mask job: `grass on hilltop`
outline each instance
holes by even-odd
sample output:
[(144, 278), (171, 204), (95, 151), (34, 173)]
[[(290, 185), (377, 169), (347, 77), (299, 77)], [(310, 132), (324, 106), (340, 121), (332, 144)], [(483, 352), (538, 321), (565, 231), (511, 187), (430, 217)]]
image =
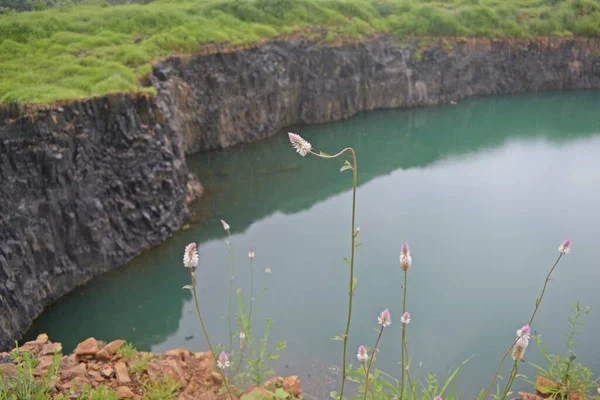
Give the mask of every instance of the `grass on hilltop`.
[(426, 35), (501, 37), (531, 37), (541, 35), (573, 35), (596, 36), (600, 35), (600, 0), (295, 0), (161, 0), (145, 4), (131, 4), (112, 6), (105, 4), (75, 4), (62, 0), (56, 6), (45, 10), (18, 13), (7, 9), (0, 17), (0, 102), (12, 101), (42, 103), (63, 99), (76, 99), (118, 91), (152, 90), (140, 87), (139, 78), (151, 70), (150, 63), (152, 59), (174, 53), (194, 52), (200, 44), (217, 42), (238, 45), (301, 30), (311, 26), (327, 26), (331, 40), (341, 36), (355, 38), (379, 32), (391, 33), (399, 37)]

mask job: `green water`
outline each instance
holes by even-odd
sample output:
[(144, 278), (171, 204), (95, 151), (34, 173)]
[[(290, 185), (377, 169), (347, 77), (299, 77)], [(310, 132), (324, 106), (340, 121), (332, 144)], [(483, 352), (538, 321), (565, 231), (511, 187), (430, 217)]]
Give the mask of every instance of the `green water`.
[[(291, 128), (311, 141), (316, 149), (332, 153), (344, 146), (354, 146), (359, 158), (358, 223), (362, 244), (357, 253), (358, 286), (348, 351), (353, 362), (358, 344), (373, 345), (378, 312), (389, 306), (394, 322), (382, 338), (377, 364), (398, 376), (402, 276), (397, 262), (401, 242), (410, 243), (414, 264), (409, 274), (408, 307), (413, 319), (407, 330), (414, 375), (422, 376), (428, 371), (444, 374), (451, 366), (471, 357), (459, 382), (461, 395), (470, 397), (489, 382), (499, 358), (514, 338), (516, 329), (528, 321), (546, 274), (557, 256), (557, 247), (567, 236), (573, 240), (573, 251), (561, 261), (533, 326), (552, 350), (562, 351), (571, 303), (590, 304), (595, 311), (584, 319), (586, 326), (580, 338), (580, 360), (600, 373), (600, 355), (595, 339), (600, 328), (600, 273), (596, 253), (600, 224), (600, 93), (552, 93), (548, 94), (471, 99), (452, 106), (367, 113), (339, 123)], [(299, 374), (313, 398), (327, 398), (330, 365), (340, 364), (341, 344), (327, 339), (345, 329), (348, 269), (341, 258), (349, 253), (348, 233), (351, 201), (351, 172), (339, 173), (341, 162), (297, 156), (284, 133), (262, 142), (190, 157), (189, 166), (205, 185), (205, 195), (195, 223), (159, 247), (146, 252), (126, 266), (98, 278), (48, 308), (35, 323), (29, 336), (45, 331), (69, 350), (90, 335), (106, 340), (125, 338), (144, 350), (161, 351), (182, 345), (195, 350), (206, 348), (189, 291), (180, 290), (189, 280), (181, 261), (184, 246), (191, 241), (199, 241), (200, 265), (198, 272), (200, 296), (212, 336), (223, 344), (227, 342), (228, 263), (225, 236), (218, 219), (224, 218), (232, 226), (236, 263), (235, 284), (249, 290), (248, 248), (256, 249), (256, 282), (259, 305), (252, 318), (258, 323), (273, 317), (272, 339), (286, 339), (288, 346), (277, 366), (279, 374)], [(526, 358), (539, 361), (539, 352), (531, 345)], [(519, 371), (534, 376), (533, 368), (525, 366)], [(273, 273), (264, 273), (267, 264)]]

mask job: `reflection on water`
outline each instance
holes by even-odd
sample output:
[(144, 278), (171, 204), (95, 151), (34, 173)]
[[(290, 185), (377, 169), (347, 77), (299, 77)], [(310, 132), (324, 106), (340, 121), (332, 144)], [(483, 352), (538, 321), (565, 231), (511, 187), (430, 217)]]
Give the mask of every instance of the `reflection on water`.
[[(358, 223), (363, 244), (357, 253), (358, 286), (349, 349), (351, 357), (359, 344), (372, 345), (378, 312), (389, 306), (395, 323), (384, 332), (377, 364), (398, 375), (401, 297), (398, 255), (401, 242), (408, 241), (414, 254), (408, 289), (408, 308), (413, 318), (407, 333), (416, 376), (431, 371), (444, 374), (450, 367), (472, 357), (462, 373), (461, 394), (472, 395), (488, 382), (498, 360), (520, 326), (527, 321), (560, 242), (570, 236), (574, 251), (561, 262), (533, 327), (552, 349), (561, 350), (571, 302), (580, 301), (600, 313), (600, 292), (596, 288), (600, 275), (594, 252), (600, 224), (600, 126), (598, 93), (554, 93), (550, 94), (472, 99), (453, 106), (367, 113), (337, 124), (290, 128), (306, 137), (316, 149), (331, 153), (346, 145), (355, 146), (359, 159)], [(227, 250), (219, 218), (230, 222), (236, 254), (236, 284), (248, 290), (249, 278), (248, 247), (256, 248), (257, 278), (260, 305), (255, 321), (273, 317), (272, 338), (288, 340), (288, 347), (278, 365), (280, 374), (299, 374), (315, 394), (328, 388), (323, 368), (340, 362), (341, 344), (327, 339), (344, 331), (347, 269), (341, 257), (348, 255), (348, 239), (351, 173), (339, 174), (342, 162), (298, 157), (283, 134), (258, 143), (190, 157), (189, 166), (205, 185), (205, 196), (194, 222), (161, 246), (144, 253), (126, 266), (96, 279), (50, 307), (35, 323), (29, 336), (45, 330), (69, 350), (89, 335), (108, 340), (121, 337), (134, 342), (139, 349), (160, 351), (182, 345), (195, 350), (205, 348), (189, 292), (179, 289), (189, 281), (181, 262), (183, 247), (191, 241), (199, 241), (200, 263), (199, 273), (200, 296), (212, 335), (225, 343), (228, 277)], [(600, 373), (600, 363), (594, 339), (600, 320), (594, 313), (586, 319), (579, 358)], [(534, 346), (528, 352), (529, 359), (540, 361)], [(273, 273), (262, 272), (268, 263)], [(533, 375), (531, 367), (522, 372)]]

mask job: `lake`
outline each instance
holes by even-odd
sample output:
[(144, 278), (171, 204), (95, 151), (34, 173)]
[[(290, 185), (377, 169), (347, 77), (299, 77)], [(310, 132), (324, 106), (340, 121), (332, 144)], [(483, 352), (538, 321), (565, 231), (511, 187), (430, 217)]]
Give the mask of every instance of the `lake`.
[[(401, 243), (409, 242), (413, 258), (408, 285), (408, 308), (413, 318), (406, 332), (415, 376), (424, 376), (429, 370), (444, 376), (450, 367), (470, 358), (459, 377), (460, 396), (469, 398), (489, 383), (500, 357), (515, 338), (515, 331), (529, 320), (546, 275), (558, 255), (557, 248), (566, 237), (572, 240), (572, 252), (561, 259), (532, 328), (554, 352), (566, 353), (564, 333), (568, 330), (567, 316), (574, 301), (592, 306), (592, 314), (581, 317), (585, 326), (579, 339), (578, 359), (600, 374), (600, 360), (596, 337), (600, 327), (600, 271), (597, 255), (600, 219), (600, 92), (572, 92), (477, 98), (437, 107), (364, 113), (342, 122), (289, 128), (309, 140), (314, 148), (331, 154), (346, 146), (354, 146), (358, 155), (357, 225), (361, 230), (356, 262), (357, 287), (349, 345), (349, 360), (356, 364), (356, 348), (361, 344), (372, 346), (376, 338), (377, 316), (386, 307), (392, 312), (392, 325), (384, 332), (376, 365), (398, 376), (402, 279), (398, 259)], [(348, 273), (343, 257), (348, 256), (352, 172), (339, 172), (343, 160), (326, 160), (296, 155), (284, 132), (270, 139), (217, 152), (189, 156), (189, 166), (205, 186), (205, 196), (188, 228), (179, 232), (162, 245), (144, 253), (125, 266), (97, 278), (50, 306), (33, 325), (27, 338), (44, 331), (70, 351), (80, 341), (90, 336), (106, 340), (125, 338), (142, 350), (161, 351), (182, 346), (198, 351), (206, 348), (190, 292), (180, 289), (190, 281), (182, 262), (184, 245), (197, 240), (201, 260), (197, 273), (201, 303), (213, 342), (227, 343), (228, 269), (226, 235), (218, 221), (222, 218), (231, 225), (235, 260), (235, 284), (248, 293), (250, 273), (248, 249), (255, 248), (256, 303), (252, 318), (259, 334), (267, 317), (274, 319), (270, 340), (285, 339), (288, 346), (275, 366), (279, 375), (300, 374), (304, 388), (313, 398), (326, 399), (336, 375), (328, 367), (341, 364), (341, 343), (328, 339), (345, 331)], [(542, 361), (533, 341), (526, 355), (527, 360)], [(534, 368), (524, 365), (519, 371), (533, 378)]]

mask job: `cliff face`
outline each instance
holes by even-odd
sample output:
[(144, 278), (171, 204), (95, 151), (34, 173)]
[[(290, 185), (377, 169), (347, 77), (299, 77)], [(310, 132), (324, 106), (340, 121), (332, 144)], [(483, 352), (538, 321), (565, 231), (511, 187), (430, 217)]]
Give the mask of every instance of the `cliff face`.
[(113, 95), (26, 115), (5, 109), (0, 130), (0, 348), (10, 348), (45, 306), (92, 277), (124, 263), (144, 249), (159, 244), (190, 215), (186, 203), (194, 193), (194, 180), (188, 176), (180, 135), (163, 128), (156, 121), (162, 115), (152, 99), (127, 95)]
[(272, 42), (245, 49), (165, 59), (155, 65), (151, 79), (158, 92), (156, 98), (117, 94), (35, 111), (6, 106), (0, 108), (0, 348), (10, 348), (43, 307), (94, 276), (121, 265), (146, 248), (157, 245), (181, 225), (189, 214), (188, 203), (201, 193), (196, 180), (188, 173), (183, 154), (216, 149), (267, 137), (291, 124), (327, 122), (346, 118), (361, 111), (435, 104), (469, 96), (563, 89), (600, 89), (600, 40), (584, 39), (488, 40), (438, 40), (425, 45), (420, 41), (401, 43), (389, 37), (378, 37), (359, 43), (330, 46), (303, 40)]
[(438, 40), (429, 44), (419, 41), (401, 43), (391, 37), (378, 37), (364, 42), (338, 46), (316, 45), (308, 41), (290, 41), (274, 42), (240, 51), (171, 58), (154, 65), (154, 83), (159, 91), (159, 96), (172, 112), (168, 120), (174, 130), (183, 131), (185, 147), (188, 153), (221, 148), (270, 136), (289, 125), (326, 122), (347, 118), (359, 112), (377, 109), (438, 104), (470, 96), (564, 89), (600, 89), (600, 40), (584, 39), (489, 40), (485, 39), (451, 40)]

